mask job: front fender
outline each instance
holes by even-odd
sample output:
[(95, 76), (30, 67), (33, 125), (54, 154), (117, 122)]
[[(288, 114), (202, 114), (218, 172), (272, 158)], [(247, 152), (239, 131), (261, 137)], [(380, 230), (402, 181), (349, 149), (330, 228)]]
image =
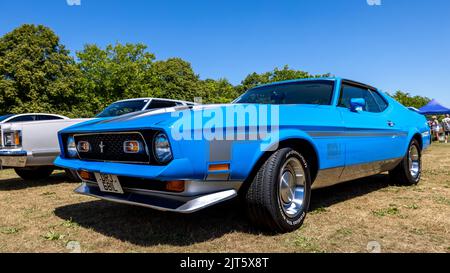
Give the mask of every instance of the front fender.
[(278, 136), (273, 134), (264, 140), (252, 141), (234, 141), (231, 148), (231, 178), (238, 180), (245, 180), (250, 174), (254, 167), (266, 152), (272, 152), (277, 150), (280, 143), (289, 140), (301, 140), (309, 142), (314, 149), (319, 158), (318, 157), (318, 162), (320, 162), (320, 157), (318, 147), (312, 138), (304, 131), (296, 129), (280, 129)]

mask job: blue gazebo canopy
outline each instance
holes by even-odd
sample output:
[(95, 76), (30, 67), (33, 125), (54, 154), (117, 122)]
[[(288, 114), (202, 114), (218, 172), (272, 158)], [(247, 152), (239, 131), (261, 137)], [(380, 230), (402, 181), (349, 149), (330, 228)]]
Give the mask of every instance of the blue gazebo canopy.
[(450, 109), (443, 106), (437, 101), (434, 99), (428, 103), (428, 104), (423, 107), (419, 109), (419, 113), (425, 115), (433, 115), (446, 114), (450, 114)]

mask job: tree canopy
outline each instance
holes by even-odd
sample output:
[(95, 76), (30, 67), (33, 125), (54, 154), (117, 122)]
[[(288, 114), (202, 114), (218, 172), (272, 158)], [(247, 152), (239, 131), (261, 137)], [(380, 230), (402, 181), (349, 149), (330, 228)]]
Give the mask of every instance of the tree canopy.
[(7, 113), (37, 112), (41, 111), (67, 114), (72, 112), (75, 105), (79, 104), (80, 98), (77, 93), (80, 76), (80, 72), (69, 52), (60, 42), (58, 36), (51, 30), (43, 26), (23, 25), (0, 38), (0, 112)]
[(414, 107), (418, 109), (424, 106), (430, 102), (431, 100), (430, 98), (421, 96), (413, 96), (406, 92), (398, 91), (392, 95), (390, 96), (392, 97), (396, 100), (402, 104), (407, 107)]
[[(159, 97), (192, 101), (197, 97), (201, 97), (204, 103), (226, 103), (232, 101), (245, 91), (255, 86), (277, 81), (316, 77), (327, 77), (331, 74), (313, 75), (305, 71), (292, 69), (288, 66), (261, 73), (254, 72), (245, 77), (239, 85), (234, 86), (226, 79), (200, 79), (193, 69), (190, 63), (180, 58), (171, 58), (164, 60), (157, 60), (155, 55), (143, 44), (118, 43), (102, 48), (94, 44), (86, 44), (83, 49), (75, 53), (75, 57), (62, 45), (57, 35), (50, 28), (40, 25), (23, 25), (0, 37), (0, 113), (48, 112), (61, 114), (73, 117), (91, 117), (113, 102), (121, 99), (141, 97)], [(404, 105), (419, 108), (429, 102), (427, 97), (412, 96), (407, 93), (399, 91), (392, 96)]]

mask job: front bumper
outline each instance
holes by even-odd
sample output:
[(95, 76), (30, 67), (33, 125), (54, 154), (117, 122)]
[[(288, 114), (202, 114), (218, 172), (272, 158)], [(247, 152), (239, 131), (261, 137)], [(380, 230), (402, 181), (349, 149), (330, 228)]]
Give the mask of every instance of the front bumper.
[(27, 162), (27, 151), (0, 150), (0, 163), (1, 167), (25, 167)]
[[(193, 195), (185, 193), (181, 194), (175, 194), (152, 191), (148, 191), (135, 189), (125, 189), (125, 194), (119, 194), (103, 192), (100, 190), (98, 186), (91, 182), (84, 182), (74, 191), (80, 194), (99, 198), (104, 200), (131, 205), (140, 206), (163, 211), (169, 211), (181, 213), (192, 213), (205, 208), (236, 197), (238, 189), (242, 183), (235, 183), (227, 186), (229, 187), (233, 185), (236, 187), (226, 189), (222, 187), (217, 187), (215, 192), (205, 193), (198, 195)], [(208, 184), (210, 182), (193, 182), (196, 183), (204, 183)]]

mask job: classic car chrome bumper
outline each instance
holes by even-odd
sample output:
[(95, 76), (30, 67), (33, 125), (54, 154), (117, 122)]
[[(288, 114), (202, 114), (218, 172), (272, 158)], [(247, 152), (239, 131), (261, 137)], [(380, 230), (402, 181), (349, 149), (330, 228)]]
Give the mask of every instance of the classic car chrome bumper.
[(1, 167), (24, 167), (26, 166), (27, 158), (27, 152), (22, 150), (19, 151), (15, 150), (0, 150), (0, 163)]
[[(237, 196), (237, 189), (227, 189), (215, 192), (203, 194), (195, 196), (191, 196), (184, 194), (176, 194), (138, 190), (128, 190), (123, 194), (119, 194), (103, 192), (94, 183), (84, 182), (74, 191), (77, 193), (119, 203), (141, 206), (163, 211), (169, 211), (181, 213), (191, 213), (224, 201), (228, 200)], [(203, 182), (207, 184), (210, 182)]]

